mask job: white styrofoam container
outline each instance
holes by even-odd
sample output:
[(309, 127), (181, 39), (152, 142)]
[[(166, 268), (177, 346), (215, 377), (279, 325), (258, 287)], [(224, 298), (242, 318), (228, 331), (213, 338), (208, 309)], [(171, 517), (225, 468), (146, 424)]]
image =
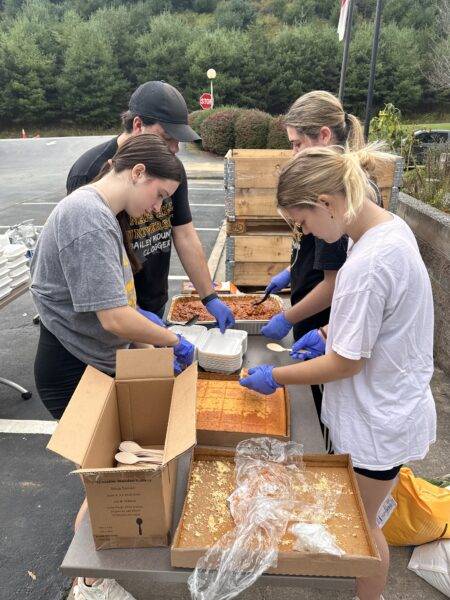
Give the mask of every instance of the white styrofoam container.
[(206, 327), (198, 325), (185, 326), (181, 325), (175, 325), (168, 328), (176, 334), (181, 335), (196, 347), (195, 356), (196, 361), (198, 357), (198, 347), (202, 345), (205, 339), (208, 334), (208, 331)]
[(15, 270), (22, 266), (27, 265), (27, 260), (26, 256), (21, 256), (13, 260), (9, 260), (8, 259), (7, 264), (10, 270)]
[(29, 267), (25, 264), (22, 265), (16, 268), (12, 269), (9, 270), (9, 276), (14, 280), (23, 276), (30, 273)]
[(199, 365), (206, 370), (214, 372), (231, 373), (239, 369), (242, 365), (244, 350), (243, 336), (238, 333), (228, 330), (223, 334), (217, 329), (210, 329), (201, 347), (198, 348), (198, 357)]
[(0, 280), (6, 276), (9, 276), (9, 270), (8, 266), (2, 265), (0, 263)]
[(24, 244), (9, 244), (4, 247), (4, 255), (7, 257), (8, 261), (14, 261), (19, 258), (26, 255), (27, 249)]
[(0, 300), (4, 298), (9, 295), (12, 291), (12, 288), (8, 286), (4, 287), (1, 287), (0, 290)]
[(11, 287), (14, 289), (27, 282), (30, 281), (30, 275), (31, 274), (27, 273), (21, 277), (12, 280)]
[(1, 278), (0, 279), (0, 289), (7, 287), (10, 287), (10, 285), (12, 282), (12, 277), (11, 279), (7, 273), (6, 275)]

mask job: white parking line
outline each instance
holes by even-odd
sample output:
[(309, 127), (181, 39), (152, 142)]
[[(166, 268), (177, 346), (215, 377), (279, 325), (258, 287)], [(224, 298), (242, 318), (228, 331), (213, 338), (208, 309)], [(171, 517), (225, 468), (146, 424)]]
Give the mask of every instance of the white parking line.
[(29, 434), (45, 434), (52, 435), (58, 423), (56, 421), (34, 420), (24, 420), (0, 419), (0, 433)]
[(207, 228), (195, 227), (196, 231), (213, 231), (217, 232), (221, 229), (219, 228)]

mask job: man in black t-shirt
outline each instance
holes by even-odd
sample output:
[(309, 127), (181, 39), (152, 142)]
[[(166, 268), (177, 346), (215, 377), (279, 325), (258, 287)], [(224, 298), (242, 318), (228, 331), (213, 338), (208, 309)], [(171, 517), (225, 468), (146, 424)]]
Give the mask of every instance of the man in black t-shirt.
[[(168, 299), (168, 280), (172, 240), (185, 270), (200, 296), (206, 308), (217, 321), (222, 331), (234, 324), (234, 317), (230, 310), (215, 294), (201, 242), (193, 225), (188, 199), (188, 189), (186, 172), (174, 196), (165, 200), (159, 213), (146, 213), (140, 218), (128, 218), (128, 233), (131, 238), (133, 250), (142, 264), (142, 268), (134, 277), (136, 291), (139, 307), (161, 317)], [(162, 81), (151, 81), (139, 86), (130, 98), (129, 110), (122, 114), (123, 131), (120, 135), (85, 152), (74, 164), (70, 170), (66, 185), (68, 194), (80, 187), (89, 183), (97, 176), (105, 162), (112, 158), (120, 145), (131, 136), (151, 133), (161, 136), (174, 154), (179, 151), (179, 141), (193, 141), (201, 139), (188, 124), (188, 111), (183, 96), (172, 86)]]

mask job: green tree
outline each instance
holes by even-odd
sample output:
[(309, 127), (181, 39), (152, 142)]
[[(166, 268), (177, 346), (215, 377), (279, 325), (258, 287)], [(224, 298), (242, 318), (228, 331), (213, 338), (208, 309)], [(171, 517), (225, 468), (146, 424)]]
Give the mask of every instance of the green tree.
[(66, 33), (68, 42), (65, 50), (64, 65), (59, 81), (64, 111), (67, 119), (75, 123), (109, 125), (117, 122), (117, 116), (124, 106), (127, 98), (128, 86), (119, 69), (117, 59), (110, 43), (102, 31), (95, 27), (95, 22), (80, 22)]
[(200, 35), (195, 28), (187, 27), (182, 17), (177, 14), (166, 13), (151, 19), (148, 31), (136, 40), (136, 79), (141, 82), (151, 80), (165, 80), (179, 89), (184, 94), (189, 93), (190, 83), (189, 71), (190, 63), (188, 56), (188, 48), (192, 41)]
[(10, 120), (27, 124), (34, 124), (41, 123), (53, 116), (55, 107), (52, 103), (50, 97), (54, 82), (54, 66), (51, 55), (46, 55), (44, 49), (40, 47), (37, 35), (30, 32), (29, 21), (19, 15), (13, 22), (11, 28), (7, 31), (2, 33), (0, 39), (0, 119), (4, 122)]
[(240, 87), (241, 79), (245, 64), (245, 52), (248, 38), (244, 32), (218, 29), (195, 36), (187, 51), (186, 58), (190, 65), (189, 78), (190, 85), (188, 98), (191, 106), (197, 108), (198, 104), (198, 99), (201, 93), (208, 90), (208, 81), (206, 75), (207, 70), (212, 66), (218, 73), (214, 83), (215, 104), (217, 108), (221, 105), (228, 104), (241, 105), (241, 92)]
[[(415, 30), (407, 28), (400, 28), (392, 23), (384, 26), (381, 32), (374, 91), (373, 106), (375, 111), (389, 101), (403, 111), (418, 108), (421, 99), (423, 78), (422, 71), (422, 57), (417, 46)], [(370, 68), (370, 60), (373, 30), (373, 26), (366, 24), (356, 30), (352, 43), (347, 77), (345, 97), (345, 105), (353, 112), (362, 116), (365, 109)]]
[(249, 0), (221, 0), (218, 5), (215, 12), (217, 25), (227, 29), (247, 29), (255, 20), (257, 12), (254, 4)]
[(282, 114), (296, 98), (305, 93), (314, 89), (324, 89), (336, 93), (339, 83), (341, 51), (335, 29), (327, 25), (320, 26), (308, 24), (298, 27), (285, 27), (272, 39), (272, 61), (274, 76), (268, 84), (267, 95), (268, 112)]

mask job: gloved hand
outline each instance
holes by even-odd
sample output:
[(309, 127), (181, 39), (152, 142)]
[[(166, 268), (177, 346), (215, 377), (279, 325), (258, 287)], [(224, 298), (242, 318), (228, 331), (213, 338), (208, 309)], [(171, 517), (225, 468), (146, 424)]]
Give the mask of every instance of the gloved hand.
[(235, 319), (233, 313), (229, 307), (223, 302), (219, 298), (214, 298), (205, 304), (205, 307), (208, 311), (216, 320), (222, 334), (224, 333), (227, 328), (232, 327), (235, 323)]
[(145, 317), (155, 324), (165, 328), (167, 326), (166, 325), (163, 320), (156, 315), (156, 314), (149, 311), (147, 311), (139, 307), (137, 307), (137, 311)]
[(280, 291), (289, 285), (291, 278), (291, 273), (290, 269), (285, 269), (273, 277), (268, 285), (265, 290), (265, 293), (275, 293)]
[(271, 318), (267, 324), (263, 326), (261, 330), (261, 334), (268, 338), (273, 339), (280, 340), (286, 336), (290, 331), (293, 326), (286, 318), (283, 312), (281, 312)]
[[(290, 353), (290, 356), (296, 360), (302, 361), (318, 357), (324, 354), (326, 345), (324, 340), (317, 329), (310, 331), (303, 336), (296, 342), (294, 344)], [(301, 354), (300, 350), (305, 350)]]
[(190, 365), (193, 361), (195, 350), (195, 346), (187, 340), (178, 334), (177, 335), (179, 342), (174, 348), (174, 352), (175, 356), (174, 361), (174, 370), (177, 375), (180, 372)]
[(262, 365), (249, 369), (248, 376), (240, 380), (239, 382), (242, 386), (260, 393), (267, 395), (274, 393), (277, 388), (283, 387), (274, 380), (272, 373), (274, 366), (270, 365)]

